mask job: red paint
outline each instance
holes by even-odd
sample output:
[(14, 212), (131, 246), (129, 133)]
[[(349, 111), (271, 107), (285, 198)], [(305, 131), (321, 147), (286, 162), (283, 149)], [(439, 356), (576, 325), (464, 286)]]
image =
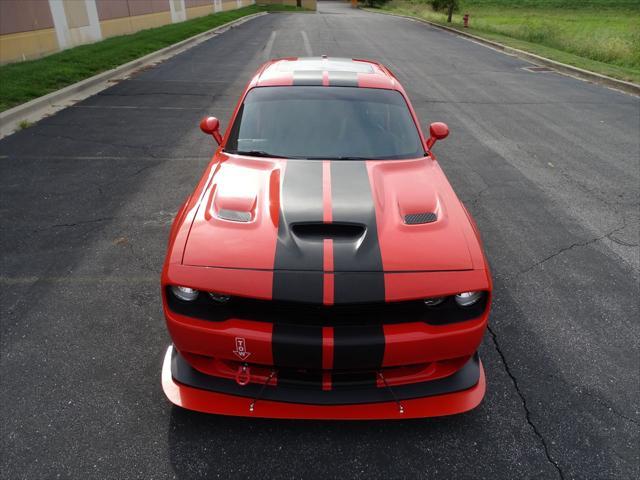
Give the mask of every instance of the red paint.
[(331, 181), (330, 161), (323, 161), (323, 221), (326, 223), (332, 223)]
[(326, 271), (323, 275), (323, 305), (333, 305), (334, 301), (334, 284), (335, 278), (333, 273), (326, 273)]
[[(285, 159), (257, 158), (226, 154), (222, 151), (230, 134), (230, 128), (219, 140), (219, 121), (208, 116), (200, 127), (208, 133), (218, 132), (216, 139), (220, 144), (195, 189), (180, 208), (170, 230), (168, 250), (161, 278), (164, 312), (169, 332), (176, 347), (193, 367), (207, 374), (231, 378), (237, 374), (236, 338), (242, 338), (250, 355), (245, 361), (250, 364), (251, 382), (265, 382), (273, 367), (272, 324), (234, 317), (222, 322), (205, 321), (178, 315), (168, 309), (164, 296), (167, 285), (182, 285), (202, 290), (271, 301), (280, 208), (280, 194), (287, 164)], [(375, 209), (376, 225), (383, 265), (386, 301), (392, 302), (455, 294), (461, 291), (484, 290), (491, 295), (492, 283), (477, 227), (449, 184), (433, 153), (429, 152), (425, 157), (411, 160), (366, 161)], [(360, 419), (426, 417), (459, 413), (478, 406), (485, 392), (484, 370), (476, 387), (463, 392), (404, 401), (405, 415), (400, 415), (394, 402), (367, 405), (321, 406), (259, 401), (253, 414), (248, 411), (249, 399), (202, 391), (176, 384), (171, 378), (169, 365), (166, 361), (163, 370), (163, 388), (172, 402), (185, 408), (211, 413), (287, 418)], [(422, 323), (396, 323), (384, 325), (385, 347), (383, 363), (388, 384), (396, 385), (432, 379), (452, 373), (477, 350), (487, 326), (490, 303), (480, 318), (454, 324), (433, 326)], [(357, 60), (370, 66), (370, 73), (358, 73), (359, 88), (384, 88), (399, 91), (406, 100), (426, 151), (448, 135), (448, 128), (442, 123), (431, 123), (429, 140), (425, 138), (414, 110), (397, 78), (380, 63)], [(262, 67), (247, 86), (231, 118), (231, 126), (248, 91), (259, 86), (291, 86), (295, 58), (270, 61)], [(333, 241), (323, 240), (323, 303), (330, 306), (334, 301), (334, 272)], [(322, 345), (323, 389), (330, 389), (333, 363), (333, 327), (324, 327)], [(332, 223), (331, 163), (324, 160), (322, 169), (323, 221)], [(404, 215), (432, 211), (438, 215), (435, 222), (422, 225), (405, 225)], [(231, 222), (217, 215), (223, 208), (250, 213), (249, 222)], [(328, 85), (329, 75), (324, 70), (323, 85)]]
[[(256, 159), (249, 159), (231, 155), (219, 154), (220, 163), (211, 181), (204, 190), (201, 205), (193, 217), (187, 245), (184, 250), (183, 264), (187, 265), (213, 267), (255, 269), (272, 269), (275, 257), (278, 225), (278, 214), (280, 199), (280, 180), (286, 167), (286, 160)], [(219, 217), (218, 212), (223, 209), (246, 211), (251, 214), (251, 220), (247, 223), (229, 221)]]
[(323, 86), (329, 86), (329, 75), (327, 71), (323, 71), (323, 75), (322, 82)]
[[(367, 161), (371, 189), (376, 209), (376, 223), (383, 265), (385, 272), (444, 271), (459, 271), (483, 268), (483, 264), (475, 266), (472, 251), (477, 248), (477, 240), (463, 208), (436, 161), (417, 160)], [(420, 225), (406, 225), (403, 220), (406, 213), (433, 212), (438, 216), (436, 222)]]
[(334, 344), (333, 331), (333, 327), (323, 327), (322, 358), (323, 378), (323, 382), (322, 386), (323, 390), (331, 390), (332, 386), (332, 377), (331, 370), (333, 367), (333, 348)]
[(430, 136), (427, 142), (428, 149), (431, 149), (437, 140), (441, 140), (445, 138), (449, 135), (449, 131), (448, 127), (445, 123), (439, 122), (435, 122), (430, 125)]
[(334, 267), (333, 258), (333, 239), (325, 239), (323, 242), (323, 268), (324, 272), (323, 277), (323, 301), (324, 305), (332, 305), (334, 301), (334, 276), (333, 271)]
[(203, 132), (212, 135), (218, 144), (218, 145), (222, 143), (222, 138), (219, 132), (219, 128), (220, 124), (219, 120), (214, 117), (210, 116), (202, 119), (200, 123), (200, 127)]
[(327, 370), (331, 370), (333, 367), (333, 350), (334, 344), (333, 327), (323, 327), (322, 331), (323, 335), (322, 353), (322, 357), (323, 369)]

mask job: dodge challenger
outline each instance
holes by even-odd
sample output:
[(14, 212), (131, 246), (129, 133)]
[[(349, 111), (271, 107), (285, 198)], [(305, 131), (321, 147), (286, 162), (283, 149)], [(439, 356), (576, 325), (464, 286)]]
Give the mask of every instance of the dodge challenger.
[(244, 91), (223, 136), (218, 118), (205, 117), (199, 127), (219, 145), (193, 193), (186, 199), (173, 222), (161, 280), (163, 309), (172, 344), (166, 351), (162, 373), (163, 390), (172, 403), (187, 409), (217, 414), (279, 418), (354, 419), (397, 419), (450, 415), (467, 411), (479, 405), (485, 393), (485, 373), (477, 351), (487, 326), (493, 286), (476, 224), (449, 184), (431, 149), (450, 132), (444, 123), (432, 123), (426, 138), (403, 87), (390, 70), (376, 61), (323, 57), (278, 59), (261, 66)]

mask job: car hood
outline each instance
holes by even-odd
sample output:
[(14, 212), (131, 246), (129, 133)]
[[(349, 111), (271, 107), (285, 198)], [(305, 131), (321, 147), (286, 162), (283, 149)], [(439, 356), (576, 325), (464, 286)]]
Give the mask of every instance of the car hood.
[(336, 161), (257, 159), (219, 154), (218, 162), (202, 190), (185, 247), (182, 261), (184, 265), (261, 270), (360, 272), (384, 271), (389, 272), (467, 270), (474, 268), (470, 249), (476, 241), (466, 214), (437, 163), (431, 159), (376, 161)]

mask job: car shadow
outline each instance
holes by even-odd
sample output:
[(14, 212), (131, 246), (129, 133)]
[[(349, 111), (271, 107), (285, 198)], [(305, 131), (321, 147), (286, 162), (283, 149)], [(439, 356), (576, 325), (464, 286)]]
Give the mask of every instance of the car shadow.
[(169, 458), (177, 479), (214, 478), (219, 475), (229, 478), (244, 478), (257, 475), (262, 478), (335, 477), (354, 477), (375, 471), (386, 472), (395, 467), (400, 474), (409, 473), (409, 469), (392, 464), (409, 460), (413, 454), (421, 459), (424, 454), (416, 444), (416, 440), (440, 443), (443, 432), (462, 434), (468, 424), (478, 421), (480, 409), (457, 416), (439, 418), (380, 421), (338, 421), (282, 420), (235, 417), (204, 414), (173, 406), (171, 411), (168, 434)]

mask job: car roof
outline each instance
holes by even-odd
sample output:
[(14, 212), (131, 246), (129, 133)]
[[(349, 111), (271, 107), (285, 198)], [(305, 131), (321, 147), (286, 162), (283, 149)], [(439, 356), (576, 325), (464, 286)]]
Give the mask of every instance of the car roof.
[(384, 66), (380, 63), (368, 60), (333, 57), (323, 56), (319, 57), (299, 57), (275, 59), (266, 63), (260, 68), (251, 82), (250, 87), (306, 85), (329, 86), (342, 86), (366, 88), (379, 88), (397, 90), (401, 90), (401, 86), (393, 74)]

